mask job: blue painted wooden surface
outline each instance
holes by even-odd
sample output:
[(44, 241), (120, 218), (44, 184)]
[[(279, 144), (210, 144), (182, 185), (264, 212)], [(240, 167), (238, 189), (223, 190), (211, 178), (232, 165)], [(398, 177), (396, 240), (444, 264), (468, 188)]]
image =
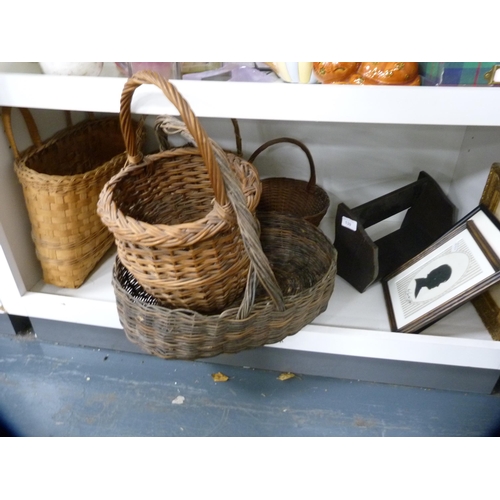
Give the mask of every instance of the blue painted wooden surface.
[[(300, 375), (285, 381), (277, 380), (280, 373), (197, 362), (164, 360), (143, 354), (58, 345), (3, 333), (0, 327), (0, 413), (16, 434), (22, 436), (488, 436), (497, 435), (500, 428), (500, 396), (425, 389)], [(227, 382), (215, 382), (211, 375), (220, 371), (230, 377)]]

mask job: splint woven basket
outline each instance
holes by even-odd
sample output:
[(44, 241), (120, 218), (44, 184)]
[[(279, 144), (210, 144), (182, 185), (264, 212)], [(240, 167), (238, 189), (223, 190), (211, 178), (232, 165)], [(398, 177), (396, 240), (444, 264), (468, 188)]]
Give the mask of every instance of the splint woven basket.
[[(214, 155), (215, 143), (210, 140), (186, 101), (169, 81), (151, 71), (141, 71), (132, 76), (126, 83), (122, 93), (120, 117), (123, 134), (127, 145), (128, 164), (104, 186), (98, 204), (98, 211), (104, 223), (114, 235), (120, 261), (146, 291), (164, 305), (208, 312), (222, 311), (244, 290), (250, 264), (232, 205), (228, 202), (225, 185)], [(144, 156), (137, 149), (130, 126), (131, 103), (134, 90), (145, 83), (157, 86), (179, 111), (183, 121), (193, 137), (194, 147), (180, 147)], [(254, 214), (260, 198), (261, 184), (256, 169), (249, 163), (236, 155), (223, 153), (244, 192), (246, 207)]]
[(70, 124), (48, 140), (42, 141), (31, 112), (27, 109), (20, 109), (33, 143), (31, 147), (22, 153), (18, 151), (11, 124), (11, 108), (2, 108), (4, 128), (15, 157), (15, 171), (22, 186), (31, 226), (37, 256), (41, 264), (44, 282), (64, 288), (78, 288), (102, 257), (113, 244), (113, 238), (97, 214), (97, 203), (100, 192), (105, 183), (124, 166), (126, 160), (125, 147), (117, 117), (96, 118), (92, 117), (74, 125)]
[[(320, 230), (307, 221), (277, 213), (263, 213), (257, 222), (248, 209), (240, 187), (231, 177), (224, 177), (229, 186), (228, 195), (234, 207), (247, 253), (251, 262), (251, 268), (244, 294), (226, 309), (219, 314), (203, 314), (192, 310), (166, 307), (144, 290), (135, 278), (117, 258), (115, 264), (113, 282), (119, 318), (128, 339), (150, 354), (167, 359), (193, 359), (210, 357), (225, 353), (235, 353), (244, 350), (278, 342), (298, 332), (325, 310), (333, 292), (336, 273), (336, 251), (332, 244)], [(231, 168), (221, 165), (221, 169), (225, 176)], [(224, 156), (217, 154), (218, 160)]]
[(302, 218), (318, 226), (326, 213), (330, 203), (329, 197), (325, 190), (316, 184), (316, 173), (313, 158), (308, 148), (299, 140), (286, 137), (269, 140), (261, 146), (247, 159), (252, 164), (259, 154), (271, 146), (281, 143), (289, 143), (298, 146), (306, 155), (309, 165), (309, 181), (284, 177), (270, 177), (262, 180), (262, 193), (259, 205), (258, 211), (283, 213)]

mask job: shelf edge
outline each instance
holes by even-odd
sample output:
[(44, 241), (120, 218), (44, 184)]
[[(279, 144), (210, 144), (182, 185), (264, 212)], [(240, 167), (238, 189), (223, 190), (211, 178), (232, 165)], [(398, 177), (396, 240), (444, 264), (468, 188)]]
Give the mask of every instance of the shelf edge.
[[(198, 117), (296, 121), (453, 126), (500, 126), (500, 92), (490, 88), (457, 87), (355, 86), (308, 85), (277, 83), (234, 82), (205, 82), (182, 80), (172, 80)], [(126, 79), (121, 77), (90, 77), (0, 73), (0, 105), (5, 106), (115, 113), (119, 112), (121, 92)], [(131, 108), (134, 113), (152, 115), (179, 114), (174, 107), (156, 87), (150, 85), (137, 88)]]

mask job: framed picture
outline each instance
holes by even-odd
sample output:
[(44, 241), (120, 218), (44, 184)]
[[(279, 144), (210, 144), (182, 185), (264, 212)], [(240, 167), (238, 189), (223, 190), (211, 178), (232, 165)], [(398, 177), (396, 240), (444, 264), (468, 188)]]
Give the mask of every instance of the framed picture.
[(480, 204), (486, 207), (492, 215), (493, 214), (500, 221), (500, 163), (494, 163), (491, 167), (481, 198)]
[[(484, 292), (471, 301), (486, 328), (494, 340), (500, 340), (500, 283), (490, 287)], [(480, 202), (483, 205), (494, 215), (496, 219), (500, 220), (500, 163), (494, 163), (491, 167), (482, 195)]]
[(447, 233), (432, 245), (382, 280), (382, 284), (392, 330), (397, 332), (418, 333), (456, 308), (480, 294), (493, 284), (500, 282), (500, 222), (481, 204), (460, 221)]

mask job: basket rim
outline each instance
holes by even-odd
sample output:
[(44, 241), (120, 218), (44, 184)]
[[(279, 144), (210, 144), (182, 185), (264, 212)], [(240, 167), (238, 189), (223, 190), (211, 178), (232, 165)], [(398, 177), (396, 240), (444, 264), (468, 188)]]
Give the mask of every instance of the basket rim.
[[(325, 189), (317, 184), (312, 185), (313, 192), (307, 191), (308, 185), (309, 187), (309, 182), (305, 180), (286, 177), (280, 177), (274, 176), (272, 177), (266, 177), (261, 179), (262, 184), (270, 184), (271, 182), (276, 184), (280, 183), (285, 184), (294, 185), (306, 188), (306, 193), (312, 196), (319, 196), (321, 201), (329, 204), (330, 200), (328, 194)], [(267, 189), (273, 188), (276, 186), (266, 186)]]
[[(259, 313), (259, 309), (268, 305), (274, 306), (269, 297), (262, 298), (255, 301), (247, 317), (240, 319), (236, 319), (240, 305), (236, 303), (221, 312), (210, 314), (203, 313), (189, 309), (181, 308), (174, 308), (159, 304), (151, 304), (136, 296), (133, 296), (124, 289), (117, 276), (119, 268), (122, 268), (124, 273), (135, 279), (134, 275), (125, 267), (117, 254), (113, 268), (113, 286), (119, 286), (119, 289), (135, 304), (142, 308), (150, 310), (159, 310), (164, 311), (167, 315), (174, 314), (185, 314), (194, 319), (200, 318), (226, 318), (231, 321), (246, 321), (250, 318)], [(328, 246), (331, 251), (331, 258), (328, 268), (322, 277), (312, 286), (295, 293), (287, 295), (283, 293), (283, 298), (286, 306), (293, 306), (293, 302), (301, 298), (310, 293), (311, 289), (321, 289), (325, 283), (331, 279), (335, 279), (337, 272), (337, 251), (333, 244), (323, 231), (306, 220), (284, 214), (276, 213), (270, 213), (263, 217), (270, 219), (294, 220), (294, 228), (305, 227), (322, 239), (325, 246)], [(156, 301), (158, 300), (143, 289), (141, 284), (137, 281), (137, 285), (141, 288), (145, 295)], [(283, 311), (279, 311), (273, 306), (274, 313), (283, 315)], [(285, 307), (285, 311), (289, 311), (290, 307)]]
[[(213, 235), (225, 230), (235, 227), (236, 215), (233, 206), (229, 201), (223, 206), (219, 205), (216, 200), (212, 199), (213, 208), (202, 217), (196, 220), (177, 224), (152, 224), (127, 215), (117, 207), (113, 196), (115, 186), (132, 172), (147, 168), (151, 162), (178, 156), (183, 154), (201, 156), (198, 148), (190, 147), (182, 147), (151, 154), (143, 158), (142, 162), (134, 164), (128, 164), (105, 184), (100, 194), (97, 211), (99, 215), (109, 230), (117, 236), (136, 236), (138, 242), (147, 246), (153, 246), (164, 245), (174, 247), (180, 244), (186, 244), (191, 238), (189, 231), (199, 232), (208, 230)], [(249, 203), (250, 197), (246, 196), (248, 209), (252, 210), (256, 208), (260, 200), (261, 188), (258, 173), (253, 165), (237, 155), (225, 154), (241, 162), (247, 173), (251, 174), (254, 178), (256, 196), (253, 204)]]
[[(174, 314), (185, 314), (193, 319), (200, 318), (226, 318), (231, 321), (246, 322), (259, 314), (258, 308), (272, 304), (269, 298), (257, 300), (246, 317), (241, 319), (236, 318), (239, 309), (239, 305), (231, 306), (220, 313), (206, 314), (193, 310), (184, 308), (171, 308), (167, 306), (158, 304), (150, 304), (145, 302), (141, 299), (130, 295), (123, 287), (115, 275), (118, 268), (117, 264), (125, 270), (129, 275), (133, 275), (125, 267), (117, 257), (114, 268), (113, 279), (113, 284), (118, 284), (121, 292), (137, 306), (145, 310), (163, 310), (167, 315)], [(327, 271), (314, 285), (299, 292), (289, 295), (283, 295), (284, 301), (286, 306), (284, 311), (278, 311), (273, 307), (273, 313), (280, 314), (284, 314), (290, 310), (293, 306), (293, 302), (298, 299), (309, 293), (312, 288), (316, 289), (320, 289), (324, 283), (336, 277), (336, 258), (334, 257), (331, 261)], [(336, 257), (336, 249), (332, 254)], [(155, 297), (151, 296), (152, 300)]]
[(126, 153), (122, 152), (105, 162), (86, 172), (80, 174), (66, 175), (61, 175), (41, 173), (36, 170), (29, 167), (25, 164), (25, 158), (23, 158), (15, 162), (14, 169), (18, 176), (27, 177), (35, 177), (41, 181), (48, 183), (61, 184), (65, 182), (82, 180), (88, 177), (95, 176), (102, 171), (103, 172), (109, 169), (112, 163), (117, 161), (126, 157)]
[(126, 157), (125, 145), (122, 151), (104, 163), (98, 165), (94, 168), (81, 174), (67, 175), (49, 174), (40, 172), (27, 166), (26, 163), (40, 153), (52, 147), (66, 137), (85, 129), (92, 127), (105, 125), (109, 123), (118, 126), (117, 131), (121, 138), (121, 131), (119, 127), (119, 121), (118, 117), (110, 116), (105, 117), (91, 118), (87, 118), (75, 124), (60, 130), (39, 145), (33, 144), (20, 153), (19, 158), (14, 161), (14, 168), (17, 174), (25, 176), (32, 175), (43, 181), (48, 182), (61, 183), (69, 179), (74, 180), (83, 179), (86, 177), (94, 175), (101, 170), (105, 171), (114, 159)]

